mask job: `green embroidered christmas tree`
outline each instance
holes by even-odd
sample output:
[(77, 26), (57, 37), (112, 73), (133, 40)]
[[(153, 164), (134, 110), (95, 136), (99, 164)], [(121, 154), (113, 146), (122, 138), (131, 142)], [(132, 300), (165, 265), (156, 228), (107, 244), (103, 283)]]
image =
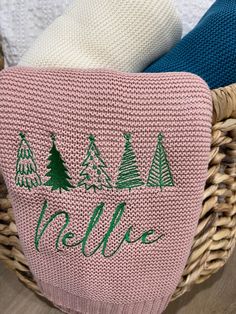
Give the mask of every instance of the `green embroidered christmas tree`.
[(49, 168), (49, 172), (47, 172), (46, 176), (50, 178), (46, 183), (43, 184), (46, 186), (51, 186), (53, 191), (58, 189), (61, 194), (62, 190), (69, 191), (70, 188), (73, 188), (73, 185), (70, 183), (71, 177), (69, 176), (67, 167), (65, 165), (65, 161), (63, 160), (61, 155), (56, 146), (55, 142), (56, 142), (55, 136), (53, 133), (51, 136), (52, 142), (52, 146), (50, 151), (50, 155), (48, 158), (49, 163), (47, 167), (48, 170)]
[(132, 188), (140, 187), (138, 186), (143, 186), (144, 184), (140, 176), (140, 175), (136, 161), (136, 157), (132, 147), (131, 140), (131, 134), (124, 134), (124, 137), (126, 141), (125, 144), (125, 149), (122, 158), (121, 163), (118, 170), (118, 175), (116, 185), (117, 189), (129, 189), (130, 192)]
[(102, 160), (100, 152), (97, 147), (95, 143), (95, 138), (92, 134), (88, 137), (90, 142), (85, 159), (82, 164), (83, 169), (80, 174), (80, 176), (84, 178), (82, 178), (80, 182), (79, 180), (78, 186), (84, 186), (86, 190), (88, 190), (93, 189), (95, 193), (96, 191), (97, 190), (103, 190), (104, 188), (108, 189), (112, 188), (111, 182), (111, 178), (109, 176), (106, 171), (107, 166), (103, 160)]
[(37, 172), (37, 167), (36, 163), (34, 159), (34, 156), (29, 144), (26, 139), (24, 134), (20, 133), (19, 135), (21, 139), (21, 140), (17, 154), (17, 158), (16, 171), (15, 181), (17, 186), (31, 190), (32, 188), (40, 186), (42, 184), (41, 179), (38, 173)]
[(158, 140), (156, 149), (151, 166), (148, 177), (147, 184), (148, 187), (160, 187), (163, 191), (163, 187), (172, 186), (174, 186), (174, 182), (173, 178), (164, 146), (163, 145), (163, 141), (164, 137), (162, 133), (161, 132), (158, 136)]

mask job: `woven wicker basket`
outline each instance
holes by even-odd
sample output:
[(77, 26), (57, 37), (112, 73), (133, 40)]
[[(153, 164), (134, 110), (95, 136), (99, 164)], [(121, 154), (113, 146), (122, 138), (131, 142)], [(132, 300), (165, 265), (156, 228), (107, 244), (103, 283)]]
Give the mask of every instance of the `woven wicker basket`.
[[(211, 152), (209, 158), (208, 178), (206, 183), (201, 214), (198, 226), (189, 258), (180, 282), (172, 299), (176, 299), (190, 289), (193, 284), (203, 282), (224, 265), (234, 249), (236, 237), (236, 84), (230, 86), (212, 91), (212, 95), (214, 112), (212, 124), (212, 137)], [(7, 266), (14, 271), (21, 282), (38, 294), (41, 295), (28, 266), (27, 261), (22, 251), (13, 214), (11, 202), (8, 196), (8, 192), (0, 173), (0, 260)], [(0, 66), (4, 65), (1, 59)]]

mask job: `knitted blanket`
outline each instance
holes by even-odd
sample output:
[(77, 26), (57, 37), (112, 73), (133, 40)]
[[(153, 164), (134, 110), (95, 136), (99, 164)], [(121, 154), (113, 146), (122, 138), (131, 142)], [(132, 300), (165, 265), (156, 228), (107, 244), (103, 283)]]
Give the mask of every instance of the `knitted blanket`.
[(35, 278), (45, 296), (68, 313), (105, 314), (155, 314), (162, 313), (169, 301), (180, 279), (188, 257), (198, 222), (207, 172), (208, 159), (210, 148), (212, 104), (210, 92), (205, 83), (198, 77), (188, 73), (160, 74), (129, 74), (98, 70), (48, 70), (16, 67), (3, 71), (0, 75), (1, 92), (0, 103), (1, 120), (0, 125), (0, 169), (4, 176), (11, 197), (18, 230), (23, 249)]
[(42, 34), (23, 57), (19, 64), (20, 66), (75, 68), (107, 68), (130, 72), (141, 72), (153, 61), (168, 51), (180, 40), (182, 32), (181, 23), (176, 10), (171, 0), (101, 0), (75, 0), (62, 16), (58, 17)]
[(217, 0), (214, 4), (203, 17), (196, 27), (177, 44), (171, 51), (148, 67), (144, 72), (177, 72), (184, 71), (194, 73), (203, 78), (208, 84), (210, 88), (217, 88), (226, 86), (236, 82), (236, 0)]
[(5, 60), (8, 66), (17, 65), (23, 55), (29, 48), (37, 37), (59, 16), (63, 13), (65, 9), (73, 0), (21, 0), (23, 1), (15, 0), (0, 0), (0, 35), (2, 42)]
[(214, 2), (214, 0), (174, 0), (174, 2), (177, 8), (181, 18), (183, 26), (183, 35), (185, 35), (191, 31), (196, 25), (205, 13)]

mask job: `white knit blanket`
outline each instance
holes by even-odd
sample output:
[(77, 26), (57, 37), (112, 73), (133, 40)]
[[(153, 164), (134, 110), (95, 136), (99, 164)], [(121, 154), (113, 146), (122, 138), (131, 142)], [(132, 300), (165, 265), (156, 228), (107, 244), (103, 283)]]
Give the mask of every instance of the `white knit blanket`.
[(216, 1), (212, 0), (174, 0), (181, 17), (183, 25), (183, 35), (187, 34), (187, 33), (193, 29), (193, 28), (198, 22), (211, 5)]
[(0, 0), (0, 35), (2, 42), (6, 65), (11, 66), (17, 64), (22, 56), (28, 49), (32, 43), (55, 18), (62, 14), (67, 6), (73, 0)]

